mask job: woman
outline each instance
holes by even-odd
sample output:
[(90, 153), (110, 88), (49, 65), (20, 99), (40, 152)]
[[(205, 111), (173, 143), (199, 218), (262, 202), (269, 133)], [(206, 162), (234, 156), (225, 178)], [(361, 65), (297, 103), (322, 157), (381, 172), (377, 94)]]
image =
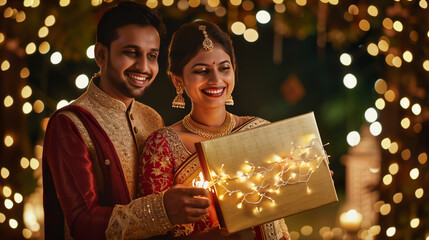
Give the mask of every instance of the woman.
[[(215, 138), (269, 123), (267, 121), (256, 117), (242, 117), (234, 115), (226, 111), (225, 105), (233, 105), (232, 95), (235, 83), (235, 58), (232, 43), (228, 35), (214, 24), (204, 21), (197, 21), (182, 25), (173, 36), (169, 49), (169, 68), (168, 72), (177, 90), (177, 95), (173, 102), (173, 107), (184, 108), (185, 104), (182, 94), (184, 90), (192, 101), (191, 112), (182, 120), (169, 127), (161, 129), (151, 134), (148, 138), (139, 167), (139, 183), (141, 194), (146, 195), (163, 191), (177, 184), (188, 184), (199, 175), (201, 171), (194, 144), (208, 139)], [(184, 237), (191, 238), (206, 235), (203, 239), (218, 239), (223, 236), (218, 232), (218, 222), (211, 207), (208, 215), (199, 222), (185, 225), (176, 225), (171, 234), (175, 237)], [(266, 239), (288, 239), (289, 235), (283, 219), (262, 225), (256, 232), (262, 229)]]

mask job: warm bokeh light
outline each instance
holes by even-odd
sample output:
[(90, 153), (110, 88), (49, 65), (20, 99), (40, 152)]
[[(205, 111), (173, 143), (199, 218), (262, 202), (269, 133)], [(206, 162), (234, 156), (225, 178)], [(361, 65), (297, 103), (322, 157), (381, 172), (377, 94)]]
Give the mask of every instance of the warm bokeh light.
[(413, 228), (417, 228), (420, 224), (420, 219), (418, 218), (413, 218), (410, 222), (410, 226)]
[(14, 141), (13, 137), (9, 135), (6, 135), (4, 138), (4, 143), (6, 147), (11, 147), (13, 145)]
[(39, 29), (38, 34), (39, 38), (43, 38), (47, 36), (49, 33), (49, 29), (45, 26), (44, 26)]
[(286, 6), (282, 3), (280, 4), (275, 4), (274, 8), (276, 12), (280, 13), (284, 13), (286, 10)]
[(389, 147), (389, 149), (388, 149), (391, 154), (394, 154), (398, 151), (399, 147), (397, 142), (392, 142)]
[(402, 32), (403, 28), (403, 25), (400, 21), (396, 20), (398, 21), (394, 21), (393, 25), (393, 29), (397, 31), (398, 32)]
[(246, 29), (246, 27), (244, 23), (239, 21), (235, 22), (231, 25), (231, 30), (234, 34), (239, 35), (245, 34), (244, 33)]
[(162, 0), (162, 4), (167, 7), (170, 6), (172, 6), (174, 4), (174, 0)]
[(14, 102), (13, 98), (9, 95), (7, 95), (4, 99), (4, 100), (3, 102), (5, 107), (10, 107), (12, 106)]
[(380, 213), (383, 215), (388, 215), (391, 211), (391, 205), (388, 203), (383, 204), (380, 208)]
[(70, 0), (60, 0), (59, 3), (59, 4), (61, 7), (65, 7), (69, 5), (70, 4)]
[(419, 169), (417, 168), (413, 168), (410, 172), (409, 174), (411, 178), (411, 179), (416, 180), (419, 176)]
[(401, 158), (406, 161), (410, 159), (411, 155), (411, 151), (408, 149), (404, 149), (401, 153)]
[(244, 0), (241, 6), (244, 10), (248, 11), (252, 11), (254, 9), (254, 5), (253, 1), (249, 0), (245, 0), (245, 2)]
[(386, 81), (382, 79), (379, 79), (375, 82), (374, 87), (374, 88), (378, 94), (384, 94), (387, 90), (387, 85)]
[(384, 38), (381, 38), (378, 43), (378, 45), (377, 45), (380, 50), (384, 52), (387, 52), (389, 48), (389, 44), (388, 39)]
[(415, 191), (415, 195), (417, 199), (419, 199), (423, 197), (424, 193), (424, 189), (423, 188), (419, 188)]
[(49, 52), (50, 48), (50, 44), (46, 41), (42, 42), (39, 46), (39, 51), (41, 54), (45, 54)]
[(8, 60), (4, 60), (1, 64), (1, 69), (2, 71), (6, 71), (10, 68), (10, 64)]
[(413, 58), (413, 56), (411, 52), (407, 50), (407, 51), (404, 52), (402, 58), (403, 56), (404, 61), (408, 62), (408, 63), (412, 62)]
[(32, 94), (32, 90), (30, 86), (27, 85), (23, 87), (21, 91), (21, 95), (25, 100), (25, 98), (29, 98)]
[(399, 169), (399, 165), (397, 163), (393, 163), (389, 166), (389, 170), (388, 168), (390, 174), (392, 175), (396, 175), (398, 173)]
[(56, 20), (55, 17), (56, 16), (50, 15), (46, 17), (45, 20), (45, 26), (49, 27), (54, 25)]
[(389, 18), (385, 18), (382, 23), (383, 27), (390, 30), (391, 29), (393, 28), (393, 21)]
[(364, 115), (367, 122), (371, 123), (377, 120), (378, 116), (378, 115), (377, 111), (373, 108), (369, 108), (366, 110)]
[(8, 178), (10, 173), (8, 169), (3, 167), (2, 169), (1, 167), (0, 174), (3, 179), (4, 179)]
[(54, 52), (51, 56), (50, 59), (51, 63), (55, 65), (60, 63), (62, 60), (62, 55), (61, 53), (57, 51), (58, 52)]
[(394, 227), (389, 227), (386, 231), (386, 235), (389, 237), (393, 237), (396, 233), (396, 228)]
[(370, 5), (367, 10), (368, 14), (373, 17), (374, 17), (378, 15), (378, 10), (376, 6), (372, 5)]
[(23, 201), (23, 196), (19, 193), (15, 193), (14, 196), (14, 201), (19, 204), (20, 203)]
[(347, 142), (350, 146), (354, 146), (358, 145), (361, 139), (360, 135), (357, 131), (353, 131), (349, 133), (348, 132), (347, 139), (346, 137), (347, 141)]
[(403, 118), (400, 123), (402, 127), (402, 128), (407, 129), (409, 128), (411, 123), (409, 118), (405, 117), (407, 118)]
[(386, 104), (385, 103), (384, 99), (380, 98), (379, 98), (375, 101), (375, 105), (377, 109), (382, 110), (384, 109)]
[(195, 8), (199, 6), (200, 4), (200, 0), (189, 0), (189, 6), (193, 8)]
[(230, 0), (230, 3), (234, 6), (239, 6), (242, 2), (242, 0)]
[(381, 123), (376, 121), (376, 122), (371, 123), (369, 128), (370, 132), (373, 136), (378, 136), (380, 135), (382, 131), (382, 127)]
[(43, 102), (40, 100), (36, 100), (33, 104), (33, 109), (36, 113), (40, 113), (44, 110), (44, 106), (45, 107)]
[(418, 155), (418, 159), (419, 163), (423, 165), (424, 164), (427, 162), (427, 153), (424, 152)]
[(372, 43), (371, 43), (370, 44), (369, 43), (367, 47), (367, 51), (370, 55), (374, 56), (377, 56), (379, 53), (379, 49), (376, 44)]
[(27, 102), (25, 102), (22, 107), (22, 110), (24, 114), (29, 114), (33, 109), (33, 107), (31, 103)]
[(362, 19), (359, 23), (359, 28), (363, 31), (369, 31), (370, 29), (370, 24), (368, 20), (364, 19)]
[(310, 225), (306, 225), (302, 227), (301, 228), (301, 234), (305, 236), (308, 236), (312, 234), (313, 232), (313, 227), (309, 226)]
[(26, 46), (25, 50), (28, 55), (30, 55), (34, 53), (35, 53), (35, 52), (37, 48), (35, 44), (36, 43), (31, 42)]
[(20, 161), (20, 164), (23, 169), (25, 169), (29, 167), (30, 162), (27, 158), (23, 157), (22, 157)]
[(57, 106), (57, 110), (65, 106), (69, 105), (69, 102), (65, 100), (62, 100), (58, 102)]
[(353, 15), (358, 15), (359, 13), (359, 9), (356, 5), (352, 4), (351, 4), (348, 9), (348, 12)]
[(220, 0), (207, 0), (207, 4), (211, 7), (218, 7), (220, 3)]
[(410, 105), (410, 101), (407, 97), (403, 97), (400, 101), (400, 105), (403, 109), (407, 109)]
[(343, 79), (343, 84), (349, 89), (354, 89), (352, 88), (356, 87), (357, 83), (357, 79), (356, 78), (353, 74), (349, 73), (345, 75)]
[(423, 63), (423, 68), (427, 71), (429, 72), (429, 60), (425, 60)]
[(39, 166), (39, 161), (35, 158), (31, 158), (30, 161), (30, 168), (34, 170), (36, 170)]
[(413, 113), (413, 114), (418, 115), (421, 113), (422, 109), (420, 105), (421, 104), (415, 103), (417, 104), (413, 104), (411, 108), (411, 109)]
[(341, 54), (340, 58), (340, 62), (345, 66), (349, 66), (351, 64), (352, 60), (352, 59), (351, 55), (347, 53), (342, 53), (344, 54)]
[(392, 183), (393, 179), (392, 175), (390, 174), (386, 174), (383, 178), (382, 180), (385, 185), (390, 185)]
[(387, 149), (389, 148), (391, 144), (391, 140), (389, 138), (385, 138), (381, 141), (381, 145), (383, 149)]
[(18, 226), (18, 222), (14, 219), (10, 219), (9, 221), (9, 225), (12, 229), (16, 229)]
[(394, 91), (392, 90), (387, 90), (384, 95), (384, 96), (386, 100), (386, 101), (391, 102), (393, 102), (395, 99), (396, 95)]
[(393, 199), (394, 203), (398, 204), (398, 203), (402, 202), (403, 198), (403, 194), (401, 193), (397, 193), (393, 195)]
[(89, 77), (84, 74), (79, 75), (76, 79), (75, 82), (76, 87), (80, 89), (83, 89), (87, 87), (89, 83)]
[(264, 10), (259, 10), (261, 11), (258, 11), (256, 15), (256, 19), (259, 23), (264, 24), (268, 23), (271, 19), (271, 15), (269, 14), (270, 13)]
[(255, 42), (259, 37), (259, 36), (258, 32), (254, 29), (248, 28), (250, 29), (246, 29), (244, 33), (244, 37), (246, 41), (251, 42)]

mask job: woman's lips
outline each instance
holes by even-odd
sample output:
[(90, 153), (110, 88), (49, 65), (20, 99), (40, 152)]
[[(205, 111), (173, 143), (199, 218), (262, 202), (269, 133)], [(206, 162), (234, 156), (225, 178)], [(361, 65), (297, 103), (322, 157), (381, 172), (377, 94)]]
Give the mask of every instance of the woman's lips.
[(207, 88), (202, 90), (203, 93), (208, 96), (213, 97), (218, 97), (222, 96), (225, 90), (224, 86), (223, 88)]

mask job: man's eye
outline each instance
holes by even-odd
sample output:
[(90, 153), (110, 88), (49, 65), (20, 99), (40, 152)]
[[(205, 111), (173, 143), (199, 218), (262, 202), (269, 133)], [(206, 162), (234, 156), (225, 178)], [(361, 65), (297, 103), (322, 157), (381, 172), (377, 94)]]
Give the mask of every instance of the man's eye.
[(123, 53), (130, 56), (136, 56), (137, 54), (137, 52), (135, 51), (124, 51)]
[(149, 53), (148, 58), (152, 60), (156, 60), (158, 56), (157, 54), (150, 54)]

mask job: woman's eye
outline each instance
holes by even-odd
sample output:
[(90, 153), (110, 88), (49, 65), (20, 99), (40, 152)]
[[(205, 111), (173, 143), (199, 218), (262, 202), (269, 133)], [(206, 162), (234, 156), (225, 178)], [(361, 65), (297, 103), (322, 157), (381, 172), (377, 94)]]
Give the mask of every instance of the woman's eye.
[(221, 66), (219, 69), (219, 71), (224, 72), (229, 70), (230, 68), (230, 66)]

